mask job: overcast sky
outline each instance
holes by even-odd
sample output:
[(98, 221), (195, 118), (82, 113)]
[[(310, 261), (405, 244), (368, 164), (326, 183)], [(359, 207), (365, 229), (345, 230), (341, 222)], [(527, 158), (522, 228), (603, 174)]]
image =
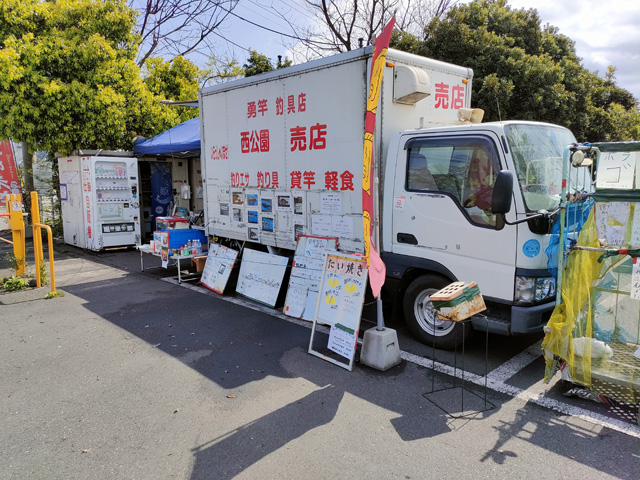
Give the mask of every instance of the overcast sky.
[[(598, 72), (601, 77), (606, 73), (608, 65), (616, 67), (617, 84), (631, 92), (636, 98), (640, 100), (640, 2), (632, 0), (508, 0), (511, 8), (537, 8), (542, 25), (548, 23), (559, 28), (560, 32), (575, 41), (577, 53), (586, 68)], [(282, 40), (292, 41), (275, 33), (259, 28), (232, 16), (225, 24), (221, 34), (238, 46), (232, 45), (218, 37), (215, 41), (217, 53), (237, 58), (242, 65), (247, 55), (246, 48), (252, 48), (277, 62), (277, 55), (287, 56), (287, 49)], [(272, 4), (285, 13), (297, 26), (310, 22), (310, 15), (306, 13), (301, 0), (241, 0), (234, 12), (241, 17), (280, 32), (292, 33), (285, 21), (274, 14), (268, 6)]]

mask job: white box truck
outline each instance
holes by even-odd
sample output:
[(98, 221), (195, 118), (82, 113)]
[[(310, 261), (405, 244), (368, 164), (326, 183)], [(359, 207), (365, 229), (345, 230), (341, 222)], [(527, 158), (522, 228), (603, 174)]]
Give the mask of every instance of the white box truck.
[[(413, 333), (421, 340), (448, 349), (461, 340), (462, 325), (438, 321), (428, 296), (454, 281), (476, 281), (488, 305), (488, 330), (504, 334), (539, 333), (554, 305), (555, 280), (547, 269), (545, 250), (549, 243), (552, 214), (560, 199), (563, 148), (576, 140), (569, 130), (554, 125), (532, 122), (473, 123), (477, 112), (470, 109), (472, 70), (389, 48), (377, 112), (374, 145), (379, 204), (377, 217), (380, 240), (379, 250), (387, 269), (386, 299), (396, 301)], [(365, 113), (372, 46), (339, 55), (203, 89), (200, 98), (206, 229), (209, 235), (294, 250), (299, 233), (338, 237), (340, 251), (364, 252), (362, 220), (362, 166)], [(473, 327), (487, 329), (482, 320)]]

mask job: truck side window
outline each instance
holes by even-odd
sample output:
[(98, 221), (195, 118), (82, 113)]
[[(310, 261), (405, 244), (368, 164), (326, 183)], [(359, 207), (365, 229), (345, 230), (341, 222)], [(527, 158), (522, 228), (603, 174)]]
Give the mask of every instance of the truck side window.
[(408, 170), (407, 185), (410, 190), (437, 190), (437, 186), (433, 177), (429, 169), (426, 156), (418, 151), (411, 151), (410, 149), (408, 160)]
[(444, 193), (453, 198), (474, 224), (489, 226), (495, 226), (495, 217), (490, 211), (495, 180), (499, 167), (498, 158), (493, 145), (487, 138), (479, 137), (456, 137), (412, 140), (408, 148), (406, 189), (412, 191), (434, 191)]
[(496, 157), (493, 153), (492, 149), (487, 148), (487, 145), (481, 144), (474, 146), (470, 153), (470, 160), (464, 180), (462, 194), (462, 204), (471, 218), (477, 223), (495, 225), (495, 217), (491, 212), (493, 189), (498, 170)]

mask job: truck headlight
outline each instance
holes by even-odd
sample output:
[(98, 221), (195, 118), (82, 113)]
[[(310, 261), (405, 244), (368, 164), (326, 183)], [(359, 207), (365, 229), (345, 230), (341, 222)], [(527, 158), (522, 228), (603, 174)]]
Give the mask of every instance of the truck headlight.
[(556, 280), (552, 277), (531, 277), (517, 276), (515, 283), (515, 292), (514, 299), (516, 303), (527, 304), (536, 303), (546, 300), (555, 296), (556, 292)]

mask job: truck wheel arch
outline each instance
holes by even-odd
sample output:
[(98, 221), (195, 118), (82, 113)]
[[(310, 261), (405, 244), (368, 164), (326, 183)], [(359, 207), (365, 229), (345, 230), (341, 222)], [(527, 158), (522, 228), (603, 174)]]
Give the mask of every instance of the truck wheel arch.
[(456, 322), (440, 321), (428, 297), (451, 283), (446, 277), (431, 273), (426, 273), (415, 278), (405, 290), (402, 296), (402, 311), (407, 325), (417, 339), (425, 344), (444, 349), (455, 349), (471, 332), (471, 326), (464, 326)]
[(393, 291), (395, 316), (402, 315), (406, 323), (416, 338), (423, 343), (445, 349), (452, 349), (462, 341), (463, 333), (466, 337), (471, 331), (470, 325), (463, 330), (461, 325), (453, 325), (448, 329), (448, 323), (444, 324), (436, 320), (437, 328), (441, 328), (435, 337), (423, 329), (429, 327), (423, 315), (416, 319), (414, 303), (425, 301), (425, 295), (421, 295), (420, 286), (428, 286), (432, 293), (459, 279), (445, 266), (435, 261), (422, 258), (396, 254), (385, 254), (383, 258), (387, 268), (387, 276), (397, 281), (396, 287)]
[(407, 288), (417, 277), (427, 274), (435, 274), (448, 279), (450, 283), (458, 281), (455, 275), (447, 268), (443, 265), (435, 261), (422, 258), (390, 253), (385, 253), (382, 257), (386, 267), (387, 276), (397, 282), (396, 294), (403, 295)]

